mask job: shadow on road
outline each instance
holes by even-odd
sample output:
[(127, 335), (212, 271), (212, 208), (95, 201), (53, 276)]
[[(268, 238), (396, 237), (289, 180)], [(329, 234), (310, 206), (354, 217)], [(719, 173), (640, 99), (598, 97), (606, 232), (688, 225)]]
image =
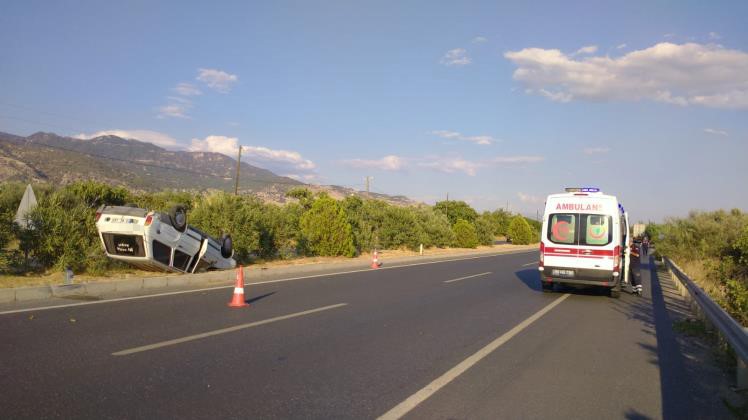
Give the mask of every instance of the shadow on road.
[[(603, 288), (583, 286), (576, 287), (568, 286), (555, 285), (554, 291), (559, 292), (579, 295), (602, 296), (607, 296), (608, 292), (607, 289)], [(541, 292), (540, 278), (539, 271), (535, 268), (528, 268), (515, 272), (516, 277), (520, 280), (529, 288), (537, 292)]]
[[(645, 293), (643, 297), (634, 299), (621, 299), (612, 302), (615, 310), (641, 323), (643, 332), (655, 336), (656, 345), (640, 342), (639, 346), (650, 354), (650, 363), (657, 365), (660, 371), (660, 379), (662, 414), (663, 419), (702, 418), (720, 418), (724, 414), (724, 408), (719, 400), (720, 388), (719, 378), (714, 376), (713, 368), (709, 367), (711, 360), (704, 360), (704, 354), (697, 354), (693, 345), (679, 341), (678, 336), (673, 330), (673, 317), (681, 319), (690, 315), (687, 307), (678, 299), (670, 299), (677, 293), (672, 293), (673, 286), (668, 278), (662, 280), (653, 263), (649, 260), (640, 264), (641, 279), (649, 280), (649, 294), (645, 285)], [(634, 411), (625, 414), (627, 418), (640, 418)]]
[(537, 269), (533, 268), (534, 269), (525, 269), (515, 272), (515, 275), (529, 288), (536, 291), (540, 292), (541, 290), (539, 273)]
[(245, 303), (250, 304), (270, 296), (276, 293), (275, 291), (273, 292), (268, 293), (258, 296), (254, 297), (250, 299), (245, 300)]

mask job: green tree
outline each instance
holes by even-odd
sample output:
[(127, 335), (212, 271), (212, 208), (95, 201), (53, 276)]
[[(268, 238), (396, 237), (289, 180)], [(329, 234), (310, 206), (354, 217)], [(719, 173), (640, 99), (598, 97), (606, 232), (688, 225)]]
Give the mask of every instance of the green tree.
[(128, 200), (139, 207), (155, 211), (165, 212), (174, 206), (179, 205), (183, 205), (189, 211), (193, 209), (195, 202), (198, 198), (195, 194), (188, 192), (166, 191), (155, 193), (143, 193), (130, 197)]
[(464, 201), (440, 201), (435, 204), (434, 209), (448, 216), (451, 225), (453, 226), (461, 219), (473, 224), (478, 215), (476, 211)]
[(460, 219), (452, 226), (455, 236), (455, 246), (462, 248), (475, 248), (478, 244), (478, 239), (474, 225), (468, 221)]
[(388, 249), (404, 247), (411, 249), (418, 249), (419, 245), (423, 242), (424, 234), (419, 223), (414, 211), (410, 208), (393, 206), (389, 206), (386, 210), (382, 224), (379, 230), (379, 239), (382, 247)]
[(298, 200), (298, 202), (305, 210), (309, 210), (313, 203), (314, 199), (314, 195), (309, 189), (301, 187), (296, 187), (291, 189), (286, 192), (286, 196)]
[(494, 227), (491, 222), (490, 217), (486, 217), (485, 214), (476, 218), (475, 222), (475, 226), (478, 242), (481, 245), (493, 245), (495, 237), (494, 232)]
[(347, 256), (351, 257), (355, 255), (355, 250), (353, 242), (353, 235), (344, 210), (334, 199), (326, 196), (320, 196), (315, 200), (310, 209), (301, 216), (300, 224), (302, 233), (306, 240), (311, 251), (318, 255), (327, 256)]
[(411, 209), (414, 213), (420, 225), (423, 236), (422, 242), (425, 247), (438, 247), (443, 248), (449, 246), (455, 242), (455, 236), (450, 226), (449, 220), (443, 213), (436, 211), (432, 207), (423, 205)]
[(507, 234), (509, 224), (512, 218), (511, 214), (507, 212), (502, 209), (499, 209), (492, 212), (484, 212), (482, 216), (490, 221), (493, 230), (493, 234), (497, 236), (506, 236)]
[(511, 239), (513, 244), (522, 245), (526, 245), (532, 243), (537, 242), (536, 236), (532, 229), (524, 217), (517, 215), (519, 216), (514, 217), (510, 223), (508, 230), (508, 235)]

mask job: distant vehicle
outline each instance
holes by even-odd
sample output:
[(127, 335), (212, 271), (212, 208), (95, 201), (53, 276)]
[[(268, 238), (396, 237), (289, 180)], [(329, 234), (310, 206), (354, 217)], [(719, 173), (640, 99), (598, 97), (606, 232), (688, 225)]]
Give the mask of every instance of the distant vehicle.
[(236, 266), (233, 254), (231, 237), (225, 234), (219, 241), (187, 223), (187, 215), (184, 206), (175, 206), (167, 213), (155, 212), (133, 206), (103, 206), (96, 211), (96, 225), (103, 248), (108, 257), (128, 263), (145, 270), (192, 273), (209, 269), (230, 269)]
[(552, 292), (555, 284), (588, 285), (608, 288), (611, 297), (619, 298), (623, 279), (628, 279), (630, 254), (628, 230), (628, 216), (615, 196), (601, 194), (598, 188), (567, 188), (566, 193), (549, 195), (546, 202), (541, 234), (539, 268), (541, 276), (541, 285), (544, 292)]

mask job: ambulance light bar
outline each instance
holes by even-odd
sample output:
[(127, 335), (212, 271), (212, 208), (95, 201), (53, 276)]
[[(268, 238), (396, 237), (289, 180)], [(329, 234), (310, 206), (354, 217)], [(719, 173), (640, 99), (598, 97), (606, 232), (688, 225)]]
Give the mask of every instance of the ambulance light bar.
[(564, 189), (567, 192), (576, 192), (595, 193), (600, 192), (600, 189), (596, 187), (568, 187)]

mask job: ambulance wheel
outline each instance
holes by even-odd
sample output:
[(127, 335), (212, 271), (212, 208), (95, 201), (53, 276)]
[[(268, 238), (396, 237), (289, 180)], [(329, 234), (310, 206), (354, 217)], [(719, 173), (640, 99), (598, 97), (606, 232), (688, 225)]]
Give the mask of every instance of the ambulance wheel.
[(552, 293), (554, 292), (554, 288), (552, 283), (548, 283), (541, 281), (542, 292), (545, 293)]
[(186, 231), (187, 223), (187, 218), (185, 206), (178, 205), (171, 208), (169, 212), (169, 217), (172, 225), (177, 231), (182, 232)]
[(620, 281), (617, 285), (610, 289), (610, 297), (616, 299), (620, 298), (621, 290), (621, 286)]
[(222, 257), (226, 258), (230, 258), (233, 254), (233, 250), (232, 241), (230, 235), (224, 234), (221, 239), (221, 253)]

